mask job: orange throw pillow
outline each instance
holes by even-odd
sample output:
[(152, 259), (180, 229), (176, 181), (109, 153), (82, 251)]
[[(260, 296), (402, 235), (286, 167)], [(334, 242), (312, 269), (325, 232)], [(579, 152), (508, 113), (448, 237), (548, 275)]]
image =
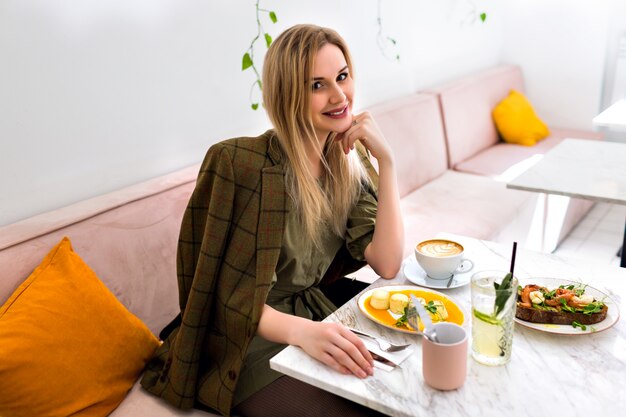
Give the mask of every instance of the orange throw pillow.
[(142, 321), (125, 308), (72, 249), (69, 239), (65, 237), (43, 260), (30, 276), (22, 283), (0, 309), (0, 416), (104, 416), (112, 412), (125, 397), (160, 343)]
[(517, 91), (511, 90), (509, 95), (504, 99), (493, 109), (492, 114), (496, 127), (501, 136), (505, 142), (527, 146), (533, 146), (539, 141), (547, 137), (550, 133), (548, 128), (544, 122), (538, 118), (532, 106), (525, 96)]

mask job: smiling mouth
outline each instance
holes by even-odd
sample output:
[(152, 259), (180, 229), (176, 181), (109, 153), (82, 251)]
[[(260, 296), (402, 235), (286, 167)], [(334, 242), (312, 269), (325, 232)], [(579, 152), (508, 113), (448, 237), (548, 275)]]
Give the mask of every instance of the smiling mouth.
[(339, 110), (328, 112), (322, 113), (326, 116), (328, 116), (332, 118), (341, 118), (347, 115), (348, 107), (348, 105), (345, 106)]

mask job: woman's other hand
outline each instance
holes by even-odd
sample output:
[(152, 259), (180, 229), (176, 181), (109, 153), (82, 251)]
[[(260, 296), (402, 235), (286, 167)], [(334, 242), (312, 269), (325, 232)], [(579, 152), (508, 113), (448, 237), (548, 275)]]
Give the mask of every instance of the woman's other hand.
[(304, 318), (280, 312), (265, 304), (257, 330), (257, 334), (267, 340), (279, 343), (299, 346), (308, 354), (319, 361), (344, 374), (354, 374), (362, 379), (373, 374), (373, 358), (361, 340), (344, 326), (338, 323), (317, 322)]
[(361, 340), (354, 334), (339, 323), (330, 323), (302, 320), (297, 329), (293, 329), (291, 344), (299, 346), (309, 355), (330, 367), (343, 374), (353, 374), (361, 379), (373, 374), (373, 358)]

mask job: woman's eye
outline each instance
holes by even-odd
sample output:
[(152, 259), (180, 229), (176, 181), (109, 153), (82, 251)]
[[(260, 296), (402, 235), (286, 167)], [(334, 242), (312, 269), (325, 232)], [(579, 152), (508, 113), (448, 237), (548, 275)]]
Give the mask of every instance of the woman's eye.
[(345, 72), (340, 74), (339, 75), (337, 78), (338, 81), (342, 81), (348, 78), (348, 74), (349, 73)]
[(315, 90), (316, 90), (322, 87), (322, 83), (318, 81), (317, 81), (312, 84), (312, 89)]

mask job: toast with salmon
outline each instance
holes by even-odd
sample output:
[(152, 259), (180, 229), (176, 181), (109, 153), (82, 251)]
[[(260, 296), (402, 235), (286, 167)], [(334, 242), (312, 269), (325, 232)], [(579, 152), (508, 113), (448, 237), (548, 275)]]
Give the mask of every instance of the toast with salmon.
[(517, 319), (535, 323), (541, 323), (584, 326), (599, 323), (607, 317), (608, 307), (602, 300), (597, 300), (592, 296), (585, 293), (585, 285), (562, 285), (554, 289), (549, 289), (539, 285), (531, 284), (523, 287), (518, 287), (518, 293), (516, 315)]

